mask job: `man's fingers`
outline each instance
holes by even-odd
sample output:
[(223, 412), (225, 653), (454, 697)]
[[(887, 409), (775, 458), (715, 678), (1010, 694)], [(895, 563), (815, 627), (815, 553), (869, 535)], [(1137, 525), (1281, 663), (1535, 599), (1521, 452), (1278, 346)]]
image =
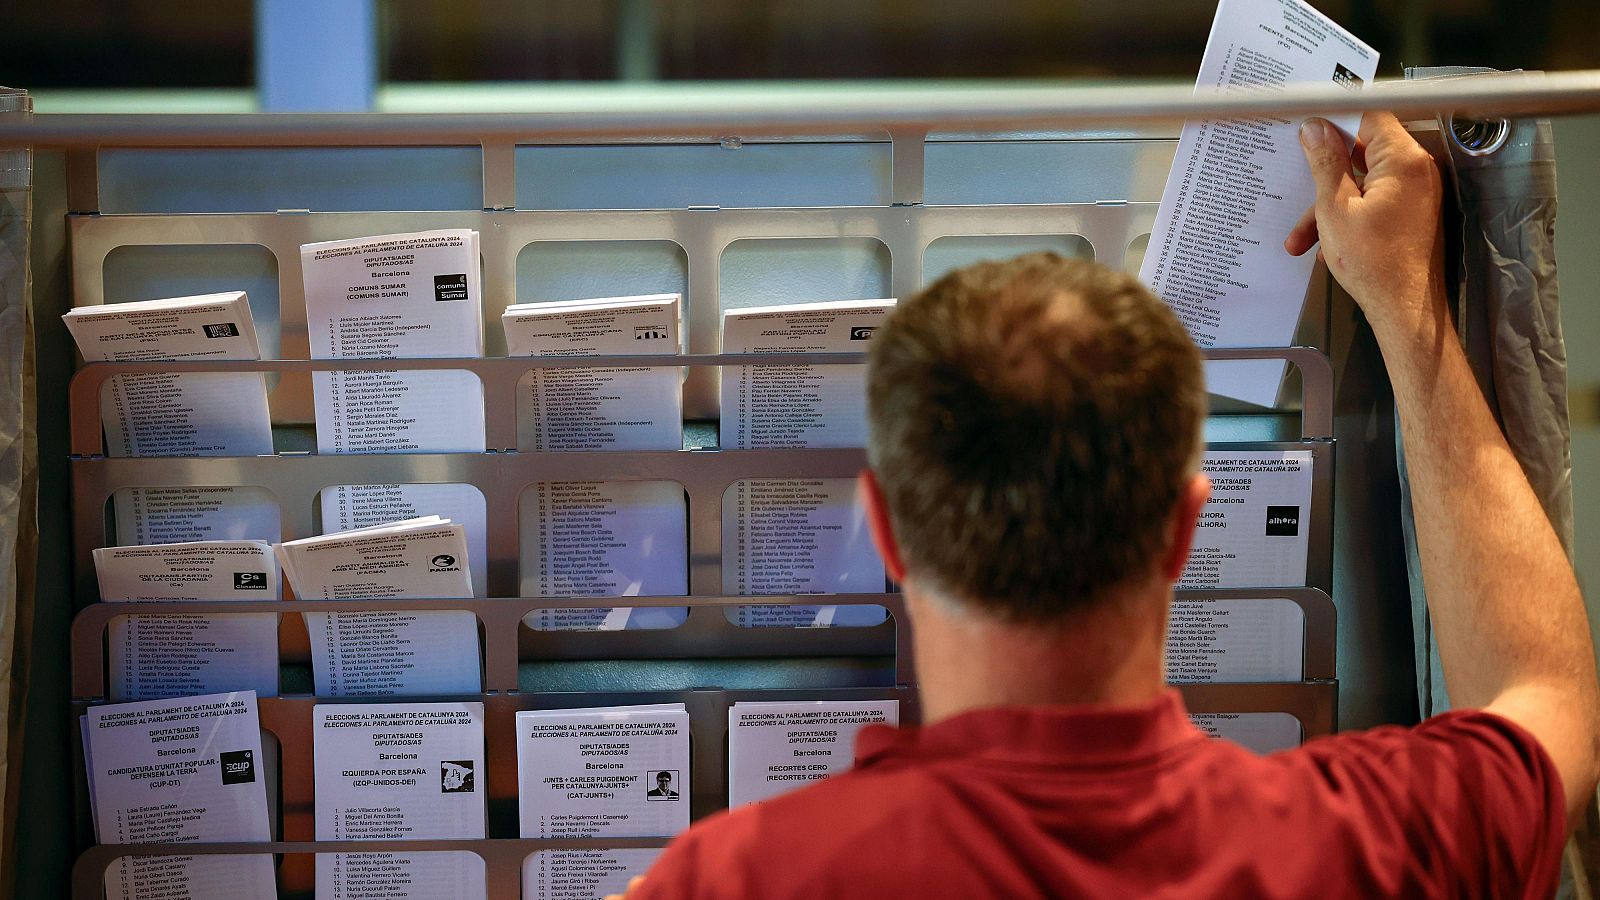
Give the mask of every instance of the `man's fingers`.
[(1315, 206), (1306, 210), (1291, 229), (1284, 242), (1285, 249), (1290, 255), (1299, 256), (1305, 253), (1319, 241), (1319, 235), (1317, 227)]
[(1360, 143), (1368, 146), (1401, 137), (1410, 138), (1404, 126), (1395, 115), (1387, 111), (1376, 110), (1365, 112), (1360, 124), (1357, 137)]
[(1311, 118), (1304, 122), (1300, 130), (1300, 138), (1316, 187), (1316, 211), (1324, 218), (1338, 216), (1349, 201), (1360, 197), (1360, 189), (1354, 181), (1349, 152), (1342, 135), (1331, 123), (1319, 118)]

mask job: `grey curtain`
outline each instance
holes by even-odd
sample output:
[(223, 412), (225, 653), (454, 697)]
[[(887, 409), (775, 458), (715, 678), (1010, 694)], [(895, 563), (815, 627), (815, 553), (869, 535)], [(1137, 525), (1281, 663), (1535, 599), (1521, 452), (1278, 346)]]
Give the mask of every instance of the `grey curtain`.
[[(1572, 488), (1565, 343), (1562, 336), (1554, 243), (1556, 179), (1553, 133), (1548, 119), (1472, 120), (1440, 118), (1437, 154), (1445, 168), (1447, 199), (1447, 260), (1457, 329), (1475, 375), (1511, 447), (1570, 556), (1573, 537)], [(1426, 604), (1402, 446), (1399, 450), (1402, 518), (1409, 572), (1419, 706), (1425, 718), (1451, 708)], [(1589, 898), (1600, 877), (1595, 803), (1590, 804), (1585, 822), (1568, 846), (1561, 896)], [(1407, 78), (1469, 77), (1489, 70), (1452, 67), (1407, 70)]]
[[(37, 537), (36, 518), (37, 474), (33, 346), (30, 315), (29, 235), (32, 193), (32, 155), (27, 148), (0, 148), (0, 723), (0, 785), (4, 786), (4, 842), (0, 848), (0, 896), (11, 895), (17, 863), (11, 856), (17, 819), (16, 801), (22, 742), (20, 738), (31, 630)], [(0, 86), (0, 118), (31, 116), (31, 98), (24, 92)]]

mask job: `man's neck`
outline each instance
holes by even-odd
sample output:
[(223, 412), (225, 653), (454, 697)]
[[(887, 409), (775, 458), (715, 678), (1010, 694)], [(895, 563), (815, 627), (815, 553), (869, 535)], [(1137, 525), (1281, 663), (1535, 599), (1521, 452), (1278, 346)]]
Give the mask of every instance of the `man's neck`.
[(976, 611), (954, 610), (907, 587), (923, 721), (929, 724), (961, 713), (990, 707), (1060, 705), (1124, 707), (1148, 704), (1166, 690), (1163, 663), (1165, 624), (1171, 593), (1164, 583), (1107, 598), (1058, 626), (1014, 625)]

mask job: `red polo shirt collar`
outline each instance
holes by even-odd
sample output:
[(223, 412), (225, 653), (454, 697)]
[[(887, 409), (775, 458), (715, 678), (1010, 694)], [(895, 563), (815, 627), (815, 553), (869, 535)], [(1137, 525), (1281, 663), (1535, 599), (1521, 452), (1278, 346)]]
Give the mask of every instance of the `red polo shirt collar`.
[(1114, 708), (1069, 706), (997, 707), (963, 713), (925, 727), (870, 726), (859, 734), (856, 746), (856, 767), (867, 767), (909, 757), (923, 760), (980, 755), (993, 759), (1042, 762), (1057, 766), (1101, 767), (1113, 764), (1127, 765), (1149, 760), (1188, 744), (1205, 741), (1205, 735), (1189, 720), (1179, 692), (1170, 689), (1147, 705)]

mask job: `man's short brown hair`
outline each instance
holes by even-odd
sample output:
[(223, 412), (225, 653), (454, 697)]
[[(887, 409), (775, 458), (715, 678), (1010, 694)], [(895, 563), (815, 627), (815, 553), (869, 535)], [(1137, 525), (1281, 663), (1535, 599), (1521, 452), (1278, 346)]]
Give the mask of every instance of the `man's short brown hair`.
[(911, 577), (930, 591), (1014, 621), (1049, 622), (1093, 602), (1110, 588), (1147, 573), (1167, 544), (1174, 505), (1198, 462), (1206, 403), (1200, 354), (1175, 316), (1136, 279), (1091, 262), (1041, 252), (1005, 262), (984, 262), (946, 275), (900, 305), (874, 337), (868, 370), (869, 458), (885, 495), (896, 538)]

